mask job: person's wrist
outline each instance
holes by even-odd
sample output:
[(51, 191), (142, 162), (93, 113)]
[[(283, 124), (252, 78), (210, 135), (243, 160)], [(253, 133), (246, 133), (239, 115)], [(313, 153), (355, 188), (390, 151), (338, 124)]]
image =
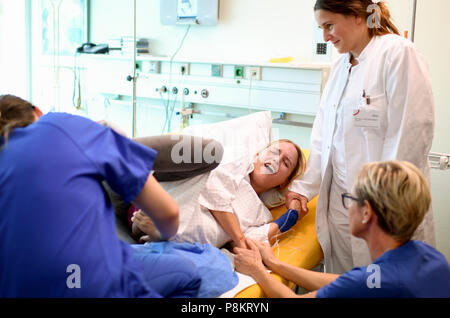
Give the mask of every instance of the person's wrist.
[(268, 273), (266, 269), (262, 263), (258, 265), (257, 265), (252, 272), (251, 276), (257, 281), (260, 281), (264, 276), (265, 275), (269, 274)]
[(287, 208), (299, 211), (301, 210), (301, 201), (299, 199), (295, 198), (296, 199), (293, 199), (289, 205), (289, 207)]
[(242, 248), (246, 248), (246, 244), (245, 239), (246, 239), (244, 235), (243, 235), (239, 237), (234, 240), (235, 245), (238, 247)]
[(272, 271), (276, 271), (276, 270), (279, 266), (280, 262), (279, 261), (276, 257), (271, 257), (264, 260), (264, 262), (268, 268), (272, 270)]

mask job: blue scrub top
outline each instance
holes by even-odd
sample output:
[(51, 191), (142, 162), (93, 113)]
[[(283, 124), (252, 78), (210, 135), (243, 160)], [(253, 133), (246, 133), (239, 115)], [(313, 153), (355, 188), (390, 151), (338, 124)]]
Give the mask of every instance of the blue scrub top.
[(332, 283), (318, 290), (315, 297), (322, 298), (450, 298), (450, 270), (449, 265), (444, 256), (432, 247), (420, 241), (410, 241), (395, 249), (385, 253), (370, 266), (356, 268), (342, 275)]
[(119, 240), (116, 234), (114, 209), (101, 184), (103, 180), (107, 181), (111, 188), (129, 202), (135, 199), (142, 189), (152, 168), (156, 152), (86, 118), (60, 113), (49, 113), (28, 127), (15, 129), (6, 146), (0, 153), (0, 297), (159, 297), (144, 281), (140, 265), (133, 257), (132, 248)]

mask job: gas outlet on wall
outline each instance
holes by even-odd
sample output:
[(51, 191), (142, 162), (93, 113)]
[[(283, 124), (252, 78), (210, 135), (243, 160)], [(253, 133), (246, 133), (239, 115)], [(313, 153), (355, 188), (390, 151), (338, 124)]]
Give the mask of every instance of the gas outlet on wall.
[(261, 80), (262, 78), (262, 68), (258, 66), (251, 66), (253, 67), (249, 67), (249, 78), (253, 80)]

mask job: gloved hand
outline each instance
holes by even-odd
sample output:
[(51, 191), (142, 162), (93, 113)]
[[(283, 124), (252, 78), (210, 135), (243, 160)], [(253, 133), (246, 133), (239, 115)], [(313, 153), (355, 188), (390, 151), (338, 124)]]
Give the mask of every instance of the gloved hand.
[(298, 211), (293, 209), (291, 209), (274, 221), (278, 226), (281, 233), (288, 231), (291, 227), (295, 225), (298, 219)]

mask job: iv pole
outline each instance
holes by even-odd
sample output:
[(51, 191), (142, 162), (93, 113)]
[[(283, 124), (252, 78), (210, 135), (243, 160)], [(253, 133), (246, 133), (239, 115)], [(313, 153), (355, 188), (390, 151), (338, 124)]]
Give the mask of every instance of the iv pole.
[(134, 55), (133, 63), (134, 61), (133, 68), (133, 108), (132, 121), (133, 119), (132, 126), (132, 137), (135, 138), (136, 136), (136, 121), (137, 123), (136, 117), (137, 113), (136, 104), (136, 83), (137, 85), (136, 68), (137, 53), (136, 48), (136, 19), (137, 21), (136, 14), (136, 0), (134, 0), (134, 35), (133, 33), (134, 41), (134, 52), (133, 57)]
[(415, 38), (415, 27), (416, 23), (417, 7), (417, 0), (413, 0), (412, 9), (412, 13), (411, 30), (411, 41), (414, 42)]

